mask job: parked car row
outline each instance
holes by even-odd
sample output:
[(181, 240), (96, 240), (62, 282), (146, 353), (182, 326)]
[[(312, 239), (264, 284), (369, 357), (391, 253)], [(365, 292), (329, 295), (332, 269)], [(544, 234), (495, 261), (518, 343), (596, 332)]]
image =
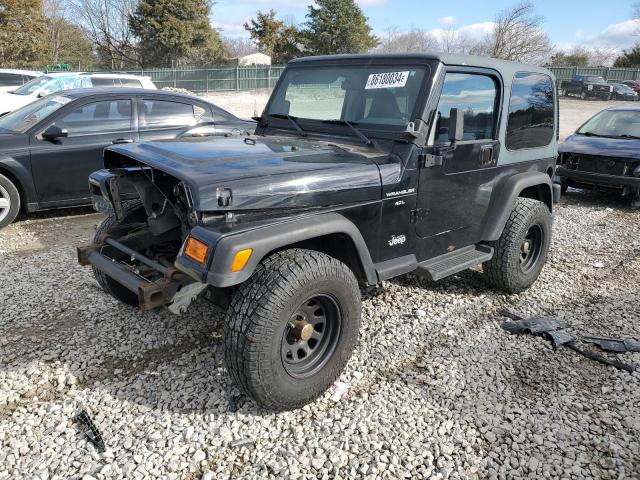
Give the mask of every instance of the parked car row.
[(591, 99), (633, 101), (637, 101), (640, 94), (640, 81), (606, 81), (602, 76), (592, 75), (576, 75), (570, 80), (561, 81), (558, 88), (559, 96), (569, 96), (578, 97), (584, 100)]
[(180, 136), (213, 136), (236, 135), (255, 130), (255, 122), (241, 120), (225, 110), (196, 97), (158, 90), (110, 87), (94, 89), (76, 89), (50, 94), (0, 118), (0, 228), (10, 224), (22, 209), (26, 212), (91, 204), (87, 180), (90, 173), (102, 167), (102, 153), (104, 148), (113, 144), (130, 143), (146, 140), (171, 139)]
[(82, 88), (111, 87), (129, 87), (134, 88), (157, 89), (149, 77), (121, 74), (71, 73), (53, 73), (39, 76), (25, 83), (19, 87), (4, 93), (0, 93), (0, 116), (30, 103), (37, 99), (58, 91)]

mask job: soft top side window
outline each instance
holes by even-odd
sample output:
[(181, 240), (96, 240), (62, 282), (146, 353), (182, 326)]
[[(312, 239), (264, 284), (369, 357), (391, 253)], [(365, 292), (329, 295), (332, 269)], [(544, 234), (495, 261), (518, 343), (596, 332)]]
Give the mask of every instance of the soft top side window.
[(515, 74), (512, 85), (506, 140), (506, 147), (510, 150), (515, 150), (544, 147), (550, 144), (554, 135), (555, 113), (555, 103), (554, 99), (555, 87), (551, 78), (546, 74), (527, 72), (520, 72)]

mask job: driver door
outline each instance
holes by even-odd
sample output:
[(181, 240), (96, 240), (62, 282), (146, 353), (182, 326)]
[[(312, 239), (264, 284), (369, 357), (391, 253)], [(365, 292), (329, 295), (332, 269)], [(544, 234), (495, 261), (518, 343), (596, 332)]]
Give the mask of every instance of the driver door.
[[(75, 105), (61, 113), (51, 122), (46, 124), (31, 137), (31, 159), (33, 175), (41, 205), (76, 205), (89, 203), (88, 177), (92, 172), (103, 168), (103, 149), (115, 143), (131, 143), (138, 140), (138, 135), (134, 121), (134, 108), (133, 99), (126, 96), (102, 99)], [(51, 141), (43, 139), (40, 134), (52, 124), (68, 131), (68, 137)]]
[[(501, 87), (500, 79), (491, 70), (457, 68), (446, 71), (438, 106), (437, 120), (429, 141), (423, 152), (419, 183), (416, 230), (419, 237), (432, 239), (428, 244), (433, 251), (425, 252), (427, 258), (479, 242), (485, 217), (491, 196), (500, 149), (498, 138), (498, 121), (500, 109)], [(450, 143), (448, 128), (451, 108), (456, 108), (464, 113), (464, 137), (454, 145)]]

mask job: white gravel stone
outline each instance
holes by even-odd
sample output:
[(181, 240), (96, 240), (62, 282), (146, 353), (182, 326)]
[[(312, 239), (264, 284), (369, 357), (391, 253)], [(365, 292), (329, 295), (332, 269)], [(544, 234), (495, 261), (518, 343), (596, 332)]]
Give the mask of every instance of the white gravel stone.
[[(265, 412), (240, 394), (225, 372), (221, 340), (221, 313), (201, 301), (180, 318), (165, 312), (141, 313), (119, 304), (99, 290), (88, 269), (76, 265), (74, 247), (87, 242), (100, 216), (83, 213), (45, 214), (15, 224), (0, 232), (0, 480), (19, 478), (57, 479), (156, 478), (292, 478), (442, 478), (635, 478), (640, 470), (640, 373), (630, 374), (598, 364), (563, 348), (555, 351), (542, 338), (511, 336), (501, 330), (497, 312), (505, 307), (522, 315), (553, 315), (566, 321), (573, 332), (640, 338), (640, 264), (639, 211), (631, 211), (616, 197), (570, 190), (556, 210), (552, 253), (539, 281), (528, 292), (510, 296), (489, 289), (479, 271), (464, 272), (438, 284), (411, 275), (386, 282), (381, 293), (364, 295), (361, 340), (340, 381), (350, 385), (347, 396), (334, 403), (329, 392), (302, 410), (277, 414)], [(106, 440), (107, 452), (99, 455), (71, 419), (82, 408), (87, 409)], [(640, 353), (609, 356), (640, 366)], [(229, 411), (232, 397), (238, 409)]]

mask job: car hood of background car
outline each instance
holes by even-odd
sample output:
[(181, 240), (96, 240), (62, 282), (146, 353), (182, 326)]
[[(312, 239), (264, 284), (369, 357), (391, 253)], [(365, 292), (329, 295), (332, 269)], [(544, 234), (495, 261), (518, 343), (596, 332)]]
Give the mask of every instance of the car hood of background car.
[(381, 197), (381, 176), (375, 158), (387, 158), (387, 154), (372, 149), (340, 145), (287, 136), (237, 137), (217, 139), (186, 139), (113, 146), (105, 151), (105, 168), (114, 168), (119, 161), (111, 162), (114, 153), (130, 158), (164, 172), (185, 182), (190, 187), (196, 210), (203, 211), (221, 210), (217, 198), (224, 188), (231, 191), (230, 210), (275, 208), (318, 207), (376, 200)]
[(610, 158), (640, 159), (640, 140), (587, 136), (574, 134), (566, 139), (566, 141), (559, 146), (559, 153), (568, 153), (599, 156)]
[(13, 111), (17, 109), (34, 101), (36, 98), (30, 95), (19, 95), (11, 93), (0, 93), (0, 113), (5, 113)]

